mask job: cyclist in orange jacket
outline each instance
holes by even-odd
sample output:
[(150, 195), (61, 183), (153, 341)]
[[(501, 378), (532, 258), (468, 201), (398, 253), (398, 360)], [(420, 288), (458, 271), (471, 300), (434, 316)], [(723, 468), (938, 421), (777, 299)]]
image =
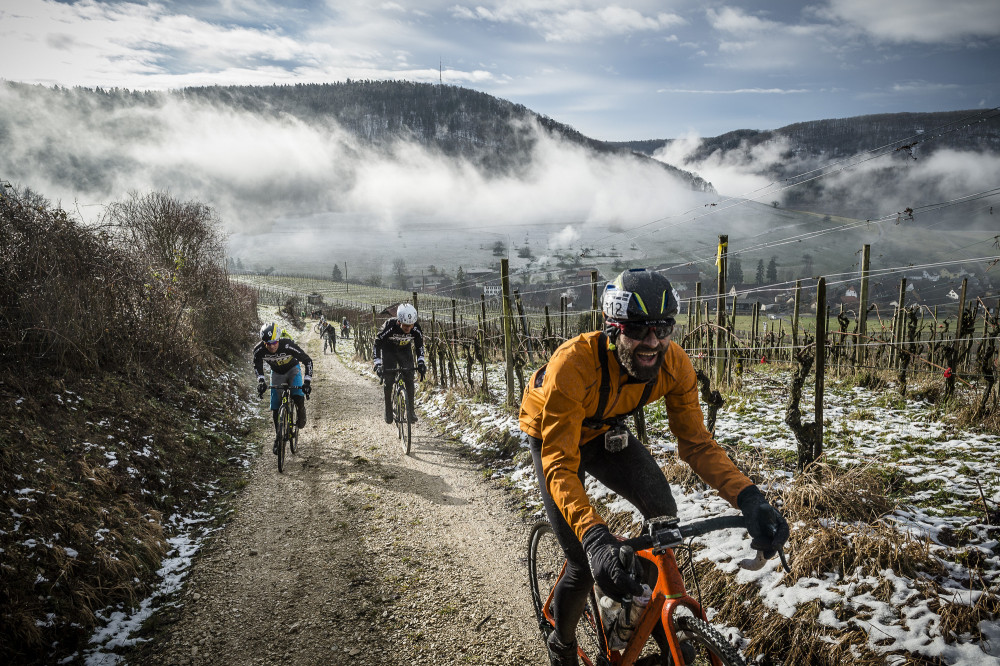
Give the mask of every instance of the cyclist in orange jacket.
[(740, 472), (705, 427), (693, 366), (683, 349), (669, 340), (678, 308), (677, 295), (666, 278), (652, 271), (630, 268), (606, 286), (603, 299), (604, 331), (583, 334), (562, 344), (543, 367), (535, 372), (525, 390), (520, 413), (520, 427), (527, 435), (546, 513), (567, 559), (566, 571), (555, 588), (552, 608), (556, 626), (546, 641), (552, 666), (578, 665), (575, 630), (595, 580), (605, 594), (618, 600), (641, 592), (640, 585), (617, 557), (620, 543), (594, 509), (585, 491), (584, 478), (587, 473), (637, 507), (646, 518), (677, 514), (670, 486), (652, 455), (626, 427), (624, 419), (652, 400), (663, 398), (670, 428), (678, 442), (678, 455), (707, 483), (744, 512), (753, 547), (771, 557), (788, 538), (788, 524), (746, 475)]

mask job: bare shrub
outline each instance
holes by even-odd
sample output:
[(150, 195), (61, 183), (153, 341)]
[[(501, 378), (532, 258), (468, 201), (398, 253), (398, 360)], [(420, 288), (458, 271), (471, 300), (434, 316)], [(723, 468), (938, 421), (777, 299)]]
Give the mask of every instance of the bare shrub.
[(166, 369), (173, 372), (202, 363), (213, 363), (217, 356), (231, 356), (250, 343), (256, 320), (256, 305), (252, 291), (232, 285), (224, 269), (223, 239), (211, 210), (200, 204), (181, 204), (158, 192), (109, 206), (103, 225), (95, 229), (80, 224), (29, 190), (6, 190), (0, 197), (0, 236), (7, 240), (0, 249), (0, 322), (13, 341), (0, 350), (0, 368), (12, 369), (25, 361), (61, 372), (121, 371), (130, 374)]

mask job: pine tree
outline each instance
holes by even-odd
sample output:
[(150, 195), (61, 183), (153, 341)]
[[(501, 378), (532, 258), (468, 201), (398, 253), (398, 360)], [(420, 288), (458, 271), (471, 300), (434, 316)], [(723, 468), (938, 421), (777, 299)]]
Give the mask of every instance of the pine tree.
[(765, 267), (764, 263), (761, 258), (758, 262), (756, 270), (756, 283), (759, 287), (764, 284), (765, 276)]
[(342, 273), (338, 265), (334, 263), (331, 276), (333, 281), (340, 282), (343, 278)]
[(772, 256), (767, 266), (766, 274), (766, 278), (769, 283), (774, 283), (778, 281), (777, 270), (777, 266), (776, 257)]
[(731, 284), (742, 284), (744, 281), (744, 276), (740, 259), (734, 256), (728, 259), (727, 266), (727, 281)]

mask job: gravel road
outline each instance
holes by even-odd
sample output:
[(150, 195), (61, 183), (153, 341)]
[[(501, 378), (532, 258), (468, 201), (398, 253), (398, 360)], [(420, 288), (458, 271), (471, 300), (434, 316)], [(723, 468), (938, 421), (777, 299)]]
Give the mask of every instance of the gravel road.
[(301, 434), (298, 455), (286, 459), (285, 473), (278, 474), (269, 441), (241, 495), (238, 513), (197, 559), (174, 620), (131, 663), (188, 665), (205, 664), (546, 664), (544, 646), (534, 625), (524, 558), (528, 528), (509, 507), (504, 491), (491, 485), (424, 421), (415, 426), (411, 456), (403, 456), (394, 428), (382, 420), (381, 387), (342, 363), (338, 355), (324, 354), (311, 331), (303, 339), (316, 364), (313, 397), (307, 404), (309, 423)]

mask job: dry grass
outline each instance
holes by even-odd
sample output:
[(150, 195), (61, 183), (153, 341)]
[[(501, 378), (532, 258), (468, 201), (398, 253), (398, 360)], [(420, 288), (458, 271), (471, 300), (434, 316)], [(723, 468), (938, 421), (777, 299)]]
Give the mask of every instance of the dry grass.
[(806, 520), (824, 517), (849, 522), (860, 521), (870, 523), (891, 512), (896, 508), (896, 503), (888, 497), (888, 485), (882, 475), (872, 467), (860, 466), (846, 469), (817, 463), (796, 478), (789, 487), (781, 492), (783, 513), (791, 520)]
[[(246, 454), (244, 446), (225, 433), (248, 434), (231, 407), (246, 399), (249, 389), (225, 373), (227, 360), (244, 357), (257, 323), (253, 293), (230, 284), (219, 263), (221, 246), (210, 213), (201, 205), (176, 203), (163, 195), (132, 198), (132, 211), (143, 220), (128, 218), (128, 207), (114, 207), (113, 225), (95, 229), (78, 223), (31, 192), (2, 191), (0, 199), (0, 323), (10, 342), (0, 347), (0, 635), (0, 663), (53, 663), (84, 646), (100, 610), (119, 605), (125, 610), (149, 594), (167, 547), (162, 514), (190, 511), (207, 497), (205, 483), (242, 472), (232, 459)], [(139, 232), (125, 239), (127, 229)]]

